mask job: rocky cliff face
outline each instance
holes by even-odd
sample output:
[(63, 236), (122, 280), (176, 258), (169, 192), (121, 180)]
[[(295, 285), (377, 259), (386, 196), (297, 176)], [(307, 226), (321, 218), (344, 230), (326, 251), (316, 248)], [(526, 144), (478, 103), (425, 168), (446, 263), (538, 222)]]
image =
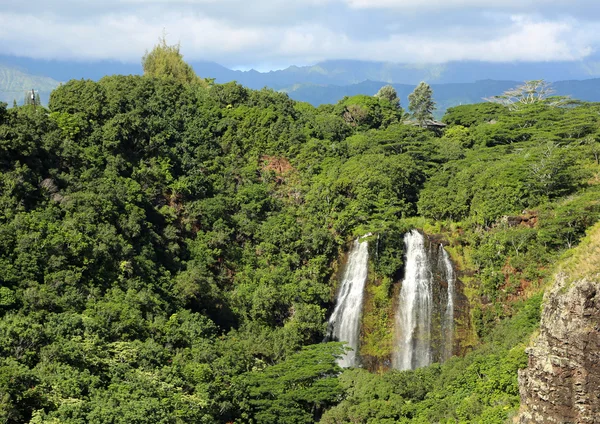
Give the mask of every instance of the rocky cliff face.
[[(546, 294), (539, 335), (527, 351), (529, 358), (528, 368), (519, 372), (519, 379), (521, 398), (521, 411), (518, 419), (518, 423), (600, 423), (600, 276), (598, 267), (594, 273), (589, 273), (577, 281), (570, 281), (572, 274), (560, 273), (551, 291)], [(597, 252), (587, 251), (586, 263)]]

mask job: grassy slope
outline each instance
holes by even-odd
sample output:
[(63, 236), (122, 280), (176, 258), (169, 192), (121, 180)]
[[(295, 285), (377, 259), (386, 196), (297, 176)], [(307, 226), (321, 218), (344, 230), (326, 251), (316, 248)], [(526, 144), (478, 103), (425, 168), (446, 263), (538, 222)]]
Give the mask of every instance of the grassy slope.
[(564, 259), (558, 268), (559, 272), (563, 272), (567, 275), (570, 282), (593, 278), (597, 278), (600, 273), (600, 223), (598, 223), (588, 230), (587, 235), (578, 246), (574, 249), (567, 251)]

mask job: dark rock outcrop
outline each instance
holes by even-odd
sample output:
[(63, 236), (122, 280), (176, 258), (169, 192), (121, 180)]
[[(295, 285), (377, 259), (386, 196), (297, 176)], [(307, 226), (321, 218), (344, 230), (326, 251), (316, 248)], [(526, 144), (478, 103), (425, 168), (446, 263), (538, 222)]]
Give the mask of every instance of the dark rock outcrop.
[(559, 423), (600, 423), (600, 278), (589, 277), (570, 283), (564, 273), (557, 277), (554, 287), (546, 296), (539, 335), (527, 352), (529, 356), (529, 367), (519, 373), (519, 379), (521, 398), (521, 409), (518, 419), (518, 423), (542, 423), (546, 424)]

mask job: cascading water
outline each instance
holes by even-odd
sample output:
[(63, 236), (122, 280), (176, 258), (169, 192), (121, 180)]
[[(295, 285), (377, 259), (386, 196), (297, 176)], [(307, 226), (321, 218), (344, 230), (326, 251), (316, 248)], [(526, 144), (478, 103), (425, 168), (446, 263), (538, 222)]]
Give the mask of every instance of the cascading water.
[(442, 360), (447, 360), (452, 356), (452, 352), (454, 336), (454, 307), (455, 285), (455, 275), (453, 266), (449, 255), (444, 248), (442, 244), (440, 244), (438, 257), (442, 264), (443, 277), (447, 283), (447, 298), (445, 311), (442, 322), (442, 335), (443, 339)]
[(357, 353), (360, 329), (360, 321), (362, 309), (364, 288), (367, 279), (368, 263), (368, 242), (361, 242), (357, 238), (351, 248), (334, 310), (328, 322), (328, 339), (346, 342), (353, 350), (346, 353), (338, 362), (341, 367), (351, 367), (357, 365)]
[(431, 364), (431, 319), (433, 304), (432, 284), (433, 276), (429, 264), (423, 235), (415, 229), (405, 235), (404, 240), (406, 251), (405, 276), (401, 289), (396, 317), (396, 324), (399, 338), (399, 348), (394, 359), (394, 367), (403, 370), (412, 369)]
[(413, 369), (428, 365), (435, 361), (444, 361), (452, 355), (454, 338), (454, 319), (455, 275), (452, 263), (448, 254), (442, 246), (431, 244), (421, 232), (413, 230), (404, 236), (405, 252), (405, 269), (396, 312), (396, 350), (392, 358), (393, 367), (402, 370)]

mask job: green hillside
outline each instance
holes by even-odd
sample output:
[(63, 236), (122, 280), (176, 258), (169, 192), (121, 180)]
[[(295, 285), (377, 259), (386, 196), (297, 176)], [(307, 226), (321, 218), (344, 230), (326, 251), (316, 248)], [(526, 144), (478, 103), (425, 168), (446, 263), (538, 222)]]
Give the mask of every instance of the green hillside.
[(38, 91), (43, 104), (47, 104), (48, 99), (51, 91), (59, 85), (59, 82), (48, 77), (31, 75), (17, 68), (0, 64), (0, 101), (3, 101), (11, 105), (15, 99), (20, 106), (23, 103), (25, 92), (34, 89)]
[[(157, 76), (110, 76), (97, 81), (73, 80), (55, 89), (46, 108), (0, 106), (0, 420), (4, 423), (358, 423), (504, 423), (519, 407), (517, 372), (526, 365), (525, 345), (539, 323), (541, 295), (558, 259), (575, 246), (600, 216), (600, 104), (579, 103), (560, 108), (545, 100), (513, 108), (488, 103), (450, 108), (445, 115), (446, 129), (415, 126), (393, 96), (350, 96), (335, 104), (314, 107), (268, 89), (257, 91), (235, 84), (209, 84), (197, 78), (174, 78), (179, 51), (155, 61)], [(403, 234), (415, 227), (444, 240), (456, 266), (468, 312), (461, 336), (465, 350), (445, 363), (414, 370), (372, 374), (363, 369), (341, 369), (335, 361), (343, 351), (340, 343), (324, 343), (327, 317), (335, 300), (336, 275), (349, 241), (369, 233), (377, 243), (369, 264), (374, 287), (364, 320), (375, 335), (386, 329), (386, 309), (393, 305), (403, 267)], [(377, 356), (377, 339), (368, 349)]]

